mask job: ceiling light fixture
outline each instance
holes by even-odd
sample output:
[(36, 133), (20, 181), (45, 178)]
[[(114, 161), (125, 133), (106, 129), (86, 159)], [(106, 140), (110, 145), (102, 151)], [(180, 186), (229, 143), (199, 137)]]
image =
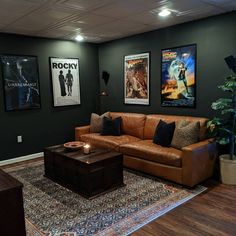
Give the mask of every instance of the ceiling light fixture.
[(83, 41), (84, 39), (84, 37), (80, 35), (77, 35), (75, 38), (76, 41)]
[(162, 10), (161, 13), (160, 11), (158, 15), (162, 17), (165, 17), (171, 14), (171, 11), (170, 11), (166, 9)]

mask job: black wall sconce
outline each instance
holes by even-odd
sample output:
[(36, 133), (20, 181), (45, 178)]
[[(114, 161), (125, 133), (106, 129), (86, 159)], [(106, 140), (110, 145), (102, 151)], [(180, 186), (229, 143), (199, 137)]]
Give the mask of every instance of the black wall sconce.
[(106, 71), (102, 71), (102, 78), (104, 81), (105, 85), (107, 85), (109, 80), (110, 74)]

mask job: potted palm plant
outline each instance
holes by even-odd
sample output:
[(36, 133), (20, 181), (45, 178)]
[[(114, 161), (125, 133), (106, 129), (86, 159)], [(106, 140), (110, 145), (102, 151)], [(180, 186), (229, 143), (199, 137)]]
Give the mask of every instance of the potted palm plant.
[(220, 117), (216, 117), (207, 123), (207, 127), (211, 135), (215, 136), (215, 140), (221, 145), (225, 145), (228, 144), (229, 148), (229, 154), (220, 155), (219, 160), (220, 158), (220, 163), (221, 179), (223, 183), (228, 184), (236, 185), (236, 158), (235, 154), (236, 148), (236, 77), (232, 75), (226, 78), (224, 84), (218, 87), (228, 94), (227, 95), (226, 98), (219, 98), (217, 101), (213, 102), (211, 106), (213, 110), (219, 111)]

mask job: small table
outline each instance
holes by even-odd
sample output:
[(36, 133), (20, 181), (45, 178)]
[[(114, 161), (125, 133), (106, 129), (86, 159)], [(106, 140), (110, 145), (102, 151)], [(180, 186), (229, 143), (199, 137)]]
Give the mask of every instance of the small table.
[(101, 194), (115, 189), (124, 186), (123, 179), (123, 155), (120, 153), (111, 151), (104, 149), (95, 149), (89, 154), (84, 154), (82, 150), (74, 151), (68, 151), (61, 145), (49, 147), (44, 149), (44, 155), (45, 177), (46, 177), (73, 191), (77, 192), (86, 198), (90, 199), (95, 197)]

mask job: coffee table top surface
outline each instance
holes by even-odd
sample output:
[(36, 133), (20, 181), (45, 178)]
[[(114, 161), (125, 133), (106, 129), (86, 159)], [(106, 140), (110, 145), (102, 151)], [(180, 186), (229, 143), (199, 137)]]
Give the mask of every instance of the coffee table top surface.
[(93, 148), (89, 154), (84, 154), (82, 149), (74, 151), (69, 151), (62, 145), (58, 145), (54, 146), (45, 148), (45, 150), (56, 153), (59, 155), (65, 156), (69, 158), (74, 159), (86, 164), (91, 164), (104, 160), (111, 158), (114, 158), (115, 156), (122, 155), (121, 153), (112, 151), (108, 149)]

